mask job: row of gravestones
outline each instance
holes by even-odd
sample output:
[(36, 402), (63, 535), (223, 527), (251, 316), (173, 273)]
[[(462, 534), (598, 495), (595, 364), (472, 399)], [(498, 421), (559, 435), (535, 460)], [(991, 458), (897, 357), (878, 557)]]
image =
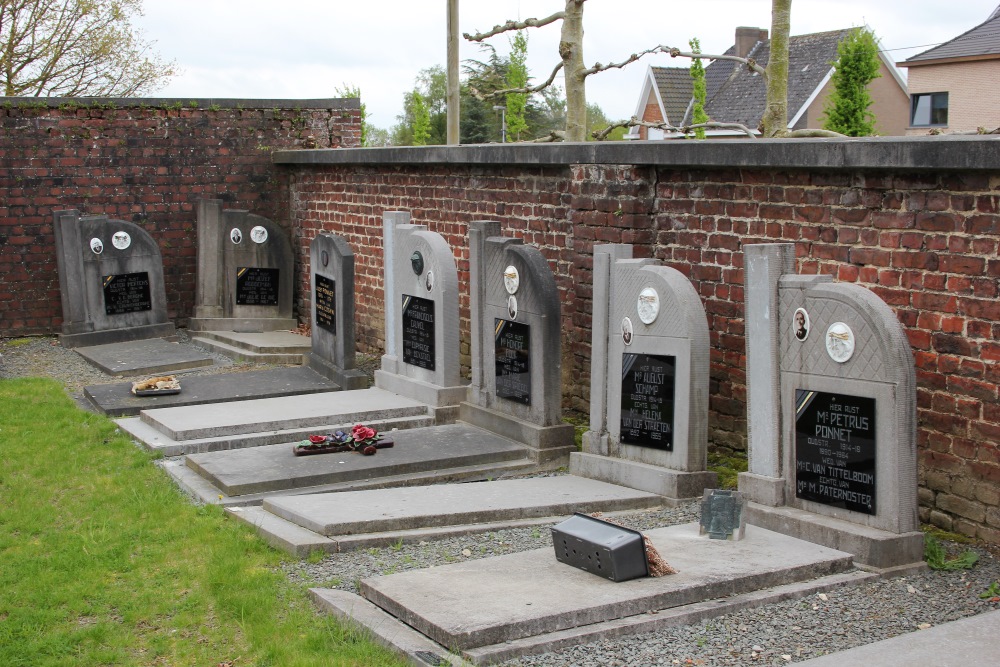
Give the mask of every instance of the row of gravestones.
[[(859, 561), (882, 569), (919, 562), (922, 543), (916, 524), (915, 375), (905, 335), (890, 308), (865, 288), (833, 283), (828, 276), (795, 276), (793, 244), (746, 246), (746, 307), (750, 471), (739, 478), (751, 522), (857, 554)], [(458, 418), (527, 444), (537, 462), (561, 461), (572, 448), (572, 427), (561, 422), (561, 341), (558, 291), (546, 261), (537, 249), (501, 235), (497, 221), (470, 224), (472, 386), (461, 384), (459, 360), (458, 281), (453, 252), (441, 236), (409, 221), (406, 212), (387, 212), (384, 218), (386, 350), (375, 386), (428, 403), (440, 423)], [(650, 259), (632, 260), (631, 245), (595, 246), (590, 428), (581, 451), (570, 456), (570, 472), (681, 499), (695, 497), (715, 483), (714, 474), (706, 472), (710, 333), (699, 297), (685, 276)], [(159, 253), (149, 236), (132, 224), (60, 213), (55, 216), (65, 319), (63, 342), (85, 339), (103, 330), (160, 331), (167, 325)], [(290, 329), (292, 254), (286, 237), (274, 223), (242, 211), (223, 211), (219, 201), (199, 202), (199, 279), (193, 328)], [(309, 363), (347, 389), (364, 386), (364, 377), (354, 369), (353, 252), (342, 238), (323, 234), (311, 245), (313, 348)]]

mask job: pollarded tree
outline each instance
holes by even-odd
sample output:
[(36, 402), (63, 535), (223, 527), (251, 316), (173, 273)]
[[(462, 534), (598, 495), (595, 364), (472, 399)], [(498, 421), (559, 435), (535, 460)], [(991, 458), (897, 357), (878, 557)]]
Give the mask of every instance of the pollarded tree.
[(824, 111), (825, 117), (824, 128), (850, 136), (871, 136), (875, 130), (875, 115), (869, 110), (873, 102), (867, 86), (876, 78), (881, 77), (877, 43), (873, 33), (867, 29), (855, 29), (838, 46), (838, 56), (832, 77), (833, 91), (828, 100)]
[(133, 16), (141, 14), (141, 0), (0, 0), (0, 85), (5, 96), (136, 96), (154, 91), (176, 74), (175, 64), (162, 62), (151, 50), (151, 45), (131, 23)]

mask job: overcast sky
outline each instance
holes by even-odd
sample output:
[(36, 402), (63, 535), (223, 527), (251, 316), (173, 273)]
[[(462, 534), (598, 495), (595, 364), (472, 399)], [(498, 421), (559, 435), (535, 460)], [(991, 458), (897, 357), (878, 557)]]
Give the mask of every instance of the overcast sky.
[[(405, 91), (412, 89), (419, 70), (446, 62), (446, 0), (368, 0), (364, 2), (325, 0), (145, 0), (145, 15), (137, 22), (163, 58), (175, 60), (184, 72), (155, 95), (182, 98), (330, 98), (340, 85), (359, 86), (372, 123), (386, 129), (396, 123)], [(770, 0), (589, 0), (585, 6), (585, 64), (623, 60), (628, 54), (660, 44), (687, 48), (688, 39), (698, 36), (704, 53), (721, 53), (733, 44), (736, 26), (770, 27)], [(791, 34), (796, 35), (866, 25), (871, 26), (895, 62), (959, 35), (987, 19), (1000, 0), (793, 0)], [(621, 69), (588, 77), (587, 100), (598, 104), (611, 119), (625, 119), (634, 114), (647, 65), (687, 66), (688, 61), (657, 54)], [(508, 19), (543, 18), (564, 7), (564, 0), (464, 0), (460, 5), (460, 31), (485, 30)], [(544, 80), (557, 63), (558, 24), (529, 30), (529, 68), (533, 79)], [(462, 40), (460, 59), (480, 58), (479, 46)], [(501, 54), (509, 51), (508, 37), (500, 35), (489, 40)]]

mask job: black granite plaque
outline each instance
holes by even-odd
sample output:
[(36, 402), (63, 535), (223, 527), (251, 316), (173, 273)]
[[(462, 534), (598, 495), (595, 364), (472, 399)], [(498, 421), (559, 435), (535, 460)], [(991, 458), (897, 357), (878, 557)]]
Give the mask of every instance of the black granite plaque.
[(315, 308), (315, 322), (317, 326), (326, 330), (336, 336), (336, 302), (335, 281), (317, 273), (315, 277), (315, 292), (313, 296)]
[(876, 514), (876, 403), (874, 398), (869, 398), (796, 389), (796, 497), (867, 514)]
[(403, 361), (408, 364), (430, 370), (435, 370), (435, 305), (433, 300), (403, 294), (402, 300), (402, 319)]
[(108, 275), (102, 277), (105, 311), (107, 315), (118, 315), (152, 310), (150, 283), (148, 272), (137, 272), (128, 274)]
[(241, 267), (237, 268), (236, 305), (269, 306), (277, 306), (279, 302), (279, 278), (280, 270), (276, 268)]
[(620, 440), (624, 443), (673, 451), (676, 357), (625, 353), (622, 357)]
[(531, 390), (530, 325), (496, 318), (495, 323), (495, 383), (497, 396), (526, 405), (531, 405)]

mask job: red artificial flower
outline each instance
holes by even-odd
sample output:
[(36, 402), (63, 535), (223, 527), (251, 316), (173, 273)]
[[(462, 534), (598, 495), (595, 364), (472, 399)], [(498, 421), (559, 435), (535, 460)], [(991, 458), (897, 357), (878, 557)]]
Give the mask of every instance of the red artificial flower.
[(352, 429), (352, 436), (355, 441), (364, 441), (376, 437), (376, 432), (374, 429), (358, 424)]

